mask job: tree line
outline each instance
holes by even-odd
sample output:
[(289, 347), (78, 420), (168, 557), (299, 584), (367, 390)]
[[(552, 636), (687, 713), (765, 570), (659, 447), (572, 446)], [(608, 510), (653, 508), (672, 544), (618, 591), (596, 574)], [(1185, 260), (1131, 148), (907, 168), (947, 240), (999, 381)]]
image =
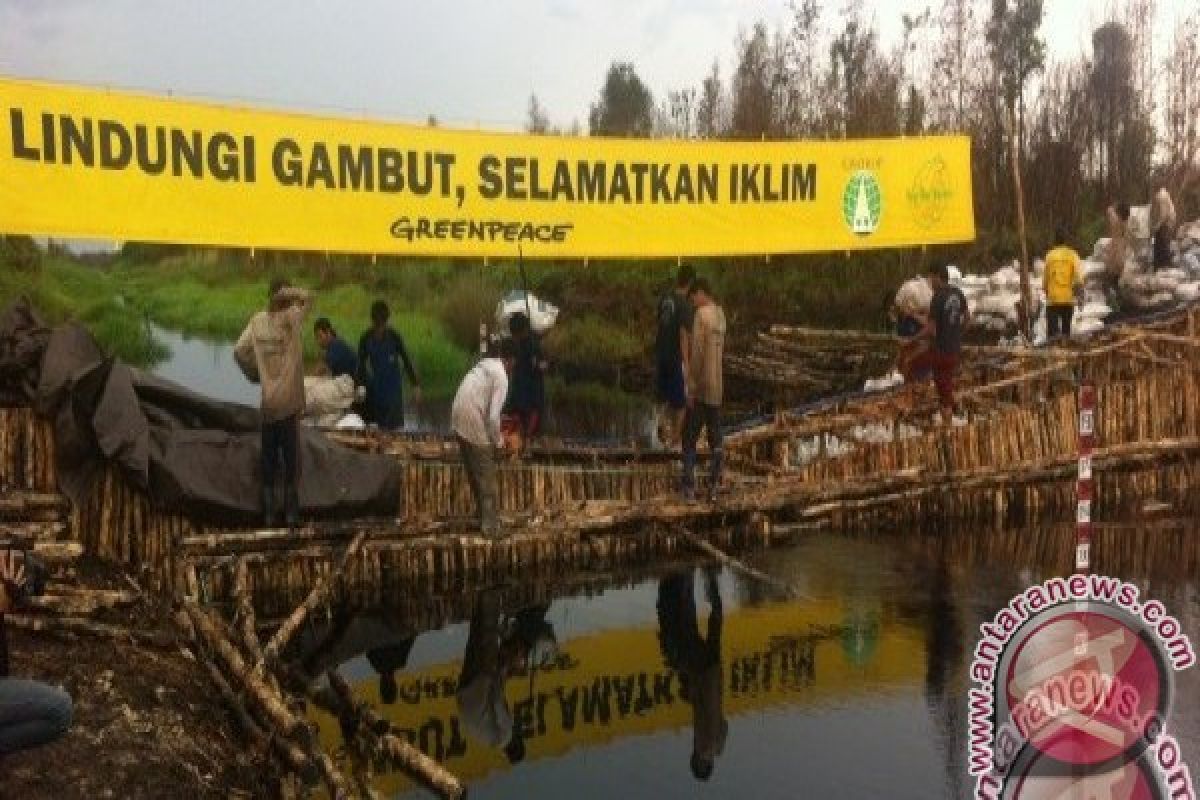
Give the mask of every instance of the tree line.
[[(945, 0), (917, 15), (903, 14), (900, 39), (890, 47), (881, 40), (877, 19), (861, 0), (850, 0), (834, 11), (815, 0), (793, 0), (787, 24), (772, 27), (762, 21), (735, 37), (732, 73), (723, 76), (717, 60), (695, 86), (672, 88), (656, 99), (630, 62), (613, 62), (588, 116), (588, 132), (594, 136), (670, 137), (708, 139), (824, 139), (950, 133), (970, 134), (976, 217), (982, 243), (999, 256), (1014, 255), (1015, 204), (1012, 163), (1015, 156), (1024, 178), (1025, 203), (1034, 247), (1042, 247), (1058, 223), (1071, 226), (1083, 236), (1097, 234), (1103, 210), (1109, 203), (1143, 204), (1158, 185), (1168, 186), (1187, 219), (1200, 213), (1200, 13), (1194, 9), (1171, 33), (1166, 53), (1155, 54), (1152, 30), (1156, 0), (1119, 0), (1091, 35), (1091, 50), (1051, 62), (1046, 49), (1043, 0)], [(526, 127), (530, 132), (557, 133), (536, 94), (530, 97)]]

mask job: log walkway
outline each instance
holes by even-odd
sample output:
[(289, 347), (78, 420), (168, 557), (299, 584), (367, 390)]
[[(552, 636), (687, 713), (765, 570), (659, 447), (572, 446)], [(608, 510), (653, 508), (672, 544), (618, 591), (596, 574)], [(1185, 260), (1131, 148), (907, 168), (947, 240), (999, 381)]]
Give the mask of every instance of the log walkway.
[[(714, 503), (683, 503), (675, 492), (675, 456), (629, 448), (596, 448), (562, 443), (538, 448), (500, 468), (504, 538), (481, 538), (468, 522), (469, 497), (453, 445), (444, 438), (333, 434), (344, 445), (390, 454), (403, 462), (402, 507), (385, 519), (317, 522), (297, 531), (235, 530), (183, 517), (155, 505), (113, 468), (107, 469), (82, 507), (70, 507), (56, 492), (52, 427), (27, 408), (0, 409), (0, 538), (30, 547), (54, 563), (68, 565), (86, 553), (136, 570), (132, 591), (158, 590), (180, 605), (180, 628), (253, 741), (271, 741), (273, 753), (304, 782), (322, 781), (334, 797), (354, 791), (327, 756), (314, 749), (309, 725), (292, 711), (296, 698), (289, 687), (288, 646), (292, 633), (312, 614), (347, 598), (367, 603), (402, 587), (409, 596), (461, 596), (473, 586), (576, 582), (660, 565), (717, 561), (769, 586), (773, 581), (729, 554), (774, 544), (814, 530), (881, 530), (969, 521), (991, 529), (1073, 516), (1078, 384), (1083, 378), (1098, 387), (1095, 515), (1099, 521), (1146, 508), (1194, 511), (1195, 463), (1200, 451), (1200, 346), (1194, 309), (1149, 324), (1107, 331), (1089, 342), (1038, 350), (970, 348), (962, 375), (963, 420), (950, 428), (934, 424), (932, 393), (903, 387), (871, 395), (846, 396), (798, 413), (784, 413), (728, 436), (730, 481)], [(66, 587), (46, 597), (23, 625), (122, 637), (136, 635), (87, 624), (90, 611), (126, 598), (81, 594)], [(821, 353), (852, 337), (878, 350), (883, 340), (777, 326), (759, 340), (784, 361), (819, 338)], [(463, 787), (380, 731), (374, 740), (420, 783), (444, 797), (458, 796)]]

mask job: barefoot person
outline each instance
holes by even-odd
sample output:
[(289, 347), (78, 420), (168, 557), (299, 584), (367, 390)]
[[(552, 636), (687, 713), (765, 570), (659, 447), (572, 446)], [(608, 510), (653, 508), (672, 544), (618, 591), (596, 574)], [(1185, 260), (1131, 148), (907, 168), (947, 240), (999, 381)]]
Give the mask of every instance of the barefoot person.
[(714, 500), (721, 481), (723, 453), (720, 412), (723, 399), (723, 355), (726, 330), (726, 319), (722, 308), (715, 303), (708, 283), (701, 279), (694, 282), (691, 292), (694, 316), (689, 344), (691, 352), (687, 361), (687, 412), (683, 435), (682, 452), (683, 469), (682, 486), (685, 499), (690, 502), (695, 499), (694, 471), (697, 459), (697, 445), (701, 431), (706, 431), (710, 452), (709, 502)]
[(283, 462), (284, 504), (286, 525), (295, 527), (299, 518), (298, 477), (298, 420), (305, 408), (303, 341), (303, 325), (312, 305), (310, 292), (277, 279), (270, 284), (268, 310), (255, 314), (239, 338), (234, 350), (235, 361), (250, 380), (260, 383), (262, 427), (261, 445), (262, 507), (265, 526), (274, 527), (274, 490), (279, 463)]
[(505, 339), (494, 345), (490, 356), (479, 361), (465, 376), (456, 393), (451, 409), (451, 428), (459, 444), (462, 461), (476, 507), (481, 531), (486, 535), (498, 534), (496, 451), (504, 448), (501, 426), (501, 415), (508, 391), (509, 375), (514, 365), (512, 340)]
[(904, 376), (906, 383), (911, 383), (923, 370), (931, 370), (939, 399), (943, 424), (950, 425), (955, 407), (954, 394), (954, 379), (957, 371), (963, 331), (969, 321), (969, 310), (965, 295), (956, 287), (950, 285), (948, 271), (944, 265), (929, 269), (930, 283), (934, 290), (928, 321), (917, 336), (931, 343), (930, 349), (909, 362)]
[[(39, 746), (53, 741), (63, 735), (71, 725), (73, 705), (70, 696), (61, 690), (42, 683), (10, 677), (4, 623), (4, 615), (18, 605), (28, 593), (27, 576), (20, 555), (12, 550), (0, 549), (0, 764), (9, 753)], [(0, 776), (0, 790), (4, 781)]]

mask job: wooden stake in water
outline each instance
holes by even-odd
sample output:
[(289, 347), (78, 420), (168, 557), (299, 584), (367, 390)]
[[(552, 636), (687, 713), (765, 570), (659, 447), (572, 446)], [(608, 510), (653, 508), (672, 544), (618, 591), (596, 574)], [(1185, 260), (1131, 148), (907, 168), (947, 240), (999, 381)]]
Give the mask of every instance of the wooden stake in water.
[(1079, 389), (1078, 448), (1079, 458), (1077, 480), (1077, 521), (1075, 571), (1081, 573), (1089, 572), (1091, 567), (1091, 551), (1092, 508), (1094, 497), (1094, 481), (1092, 473), (1092, 457), (1095, 441), (1096, 388), (1093, 384), (1084, 382)]

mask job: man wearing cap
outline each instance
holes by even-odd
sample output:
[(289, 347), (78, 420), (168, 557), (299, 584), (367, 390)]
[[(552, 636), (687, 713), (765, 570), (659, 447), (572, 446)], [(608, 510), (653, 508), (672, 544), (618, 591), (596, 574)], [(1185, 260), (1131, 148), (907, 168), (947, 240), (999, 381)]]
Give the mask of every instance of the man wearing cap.
[(292, 528), (298, 523), (299, 503), (297, 484), (298, 474), (298, 420), (305, 408), (303, 346), (303, 323), (312, 306), (311, 293), (276, 278), (270, 285), (268, 309), (255, 314), (239, 338), (234, 350), (234, 359), (248, 378), (261, 385), (261, 452), (262, 508), (265, 526), (274, 527), (274, 489), (280, 459), (283, 463), (285, 523)]

